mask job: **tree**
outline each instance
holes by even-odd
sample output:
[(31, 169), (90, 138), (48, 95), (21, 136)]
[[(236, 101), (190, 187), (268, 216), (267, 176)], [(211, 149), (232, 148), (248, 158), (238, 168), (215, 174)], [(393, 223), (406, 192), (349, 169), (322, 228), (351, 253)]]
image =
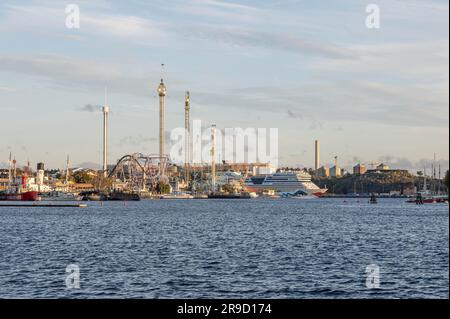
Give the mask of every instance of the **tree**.
[(74, 179), (76, 183), (85, 184), (89, 184), (93, 183), (93, 178), (85, 171), (78, 171), (73, 174), (73, 179)]
[(156, 192), (160, 194), (169, 194), (170, 192), (170, 184), (160, 181), (159, 181), (156, 186)]
[(235, 188), (234, 185), (230, 184), (226, 184), (222, 186), (222, 190), (226, 193), (233, 193), (235, 192)]

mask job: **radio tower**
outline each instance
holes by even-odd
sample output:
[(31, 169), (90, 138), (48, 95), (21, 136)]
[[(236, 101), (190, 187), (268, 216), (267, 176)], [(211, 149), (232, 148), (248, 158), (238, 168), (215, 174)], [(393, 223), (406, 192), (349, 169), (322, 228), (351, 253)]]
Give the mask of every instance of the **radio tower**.
[(185, 135), (186, 133), (185, 140), (185, 180), (187, 185), (189, 184), (190, 172), (189, 173), (190, 159), (190, 137), (191, 133), (190, 122), (190, 91), (186, 92), (185, 103)]

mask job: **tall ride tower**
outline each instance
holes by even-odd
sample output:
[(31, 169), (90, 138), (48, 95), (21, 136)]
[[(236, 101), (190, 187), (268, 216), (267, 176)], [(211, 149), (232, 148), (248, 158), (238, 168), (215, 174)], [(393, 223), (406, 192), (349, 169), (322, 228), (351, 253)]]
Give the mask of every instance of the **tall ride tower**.
[(211, 154), (212, 158), (211, 169), (211, 175), (212, 193), (214, 194), (216, 191), (216, 162), (215, 158), (216, 150), (215, 151), (216, 145), (216, 126), (214, 123), (211, 127), (211, 135), (212, 145)]
[(165, 98), (167, 91), (166, 87), (163, 80), (161, 78), (161, 82), (157, 89), (159, 97), (159, 110), (160, 114), (159, 123), (160, 127), (159, 136), (159, 142), (160, 172), (161, 177), (165, 176), (164, 168), (165, 166)]
[(185, 180), (187, 184), (189, 183), (190, 173), (189, 168), (190, 170), (190, 157), (191, 159), (190, 152), (191, 129), (190, 126), (190, 92), (188, 91), (186, 92), (185, 103), (185, 135), (186, 133), (185, 140)]
[(108, 152), (108, 119), (109, 107), (105, 104), (102, 110), (103, 112), (103, 174), (105, 178), (107, 177), (107, 173), (108, 167), (107, 168), (108, 162), (107, 156)]

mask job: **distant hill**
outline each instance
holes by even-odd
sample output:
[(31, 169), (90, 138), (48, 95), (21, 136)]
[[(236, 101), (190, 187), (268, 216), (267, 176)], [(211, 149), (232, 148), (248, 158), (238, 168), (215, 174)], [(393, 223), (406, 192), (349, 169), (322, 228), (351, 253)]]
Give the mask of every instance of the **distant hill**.
[(91, 162), (84, 162), (77, 165), (75, 166), (77, 167), (87, 169), (97, 170), (101, 170), (102, 168), (103, 167), (99, 164)]
[(420, 187), (423, 185), (423, 178), (418, 177), (413, 175), (407, 171), (393, 171), (369, 172), (363, 175), (347, 175), (340, 178), (316, 179), (315, 183), (322, 187), (327, 187), (330, 193), (341, 194), (362, 193), (386, 193), (398, 191), (402, 194), (405, 189), (415, 187), (413, 186)]

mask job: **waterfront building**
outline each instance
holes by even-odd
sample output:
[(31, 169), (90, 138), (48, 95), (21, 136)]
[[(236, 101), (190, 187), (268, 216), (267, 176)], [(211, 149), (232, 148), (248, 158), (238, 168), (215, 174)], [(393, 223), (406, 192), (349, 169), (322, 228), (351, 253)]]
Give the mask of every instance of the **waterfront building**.
[(377, 170), (384, 171), (390, 170), (390, 167), (389, 166), (384, 164), (385, 163), (382, 163), (376, 167)]
[(367, 171), (367, 169), (365, 165), (360, 163), (358, 164), (357, 165), (353, 167), (353, 174), (356, 175), (362, 175), (366, 173)]
[(326, 178), (330, 177), (330, 171), (329, 167), (323, 166), (318, 169), (318, 176), (321, 178)]
[(337, 166), (333, 166), (330, 170), (330, 176), (333, 177), (338, 178), (336, 177), (341, 177), (342, 175), (341, 169), (340, 167), (336, 165)]

